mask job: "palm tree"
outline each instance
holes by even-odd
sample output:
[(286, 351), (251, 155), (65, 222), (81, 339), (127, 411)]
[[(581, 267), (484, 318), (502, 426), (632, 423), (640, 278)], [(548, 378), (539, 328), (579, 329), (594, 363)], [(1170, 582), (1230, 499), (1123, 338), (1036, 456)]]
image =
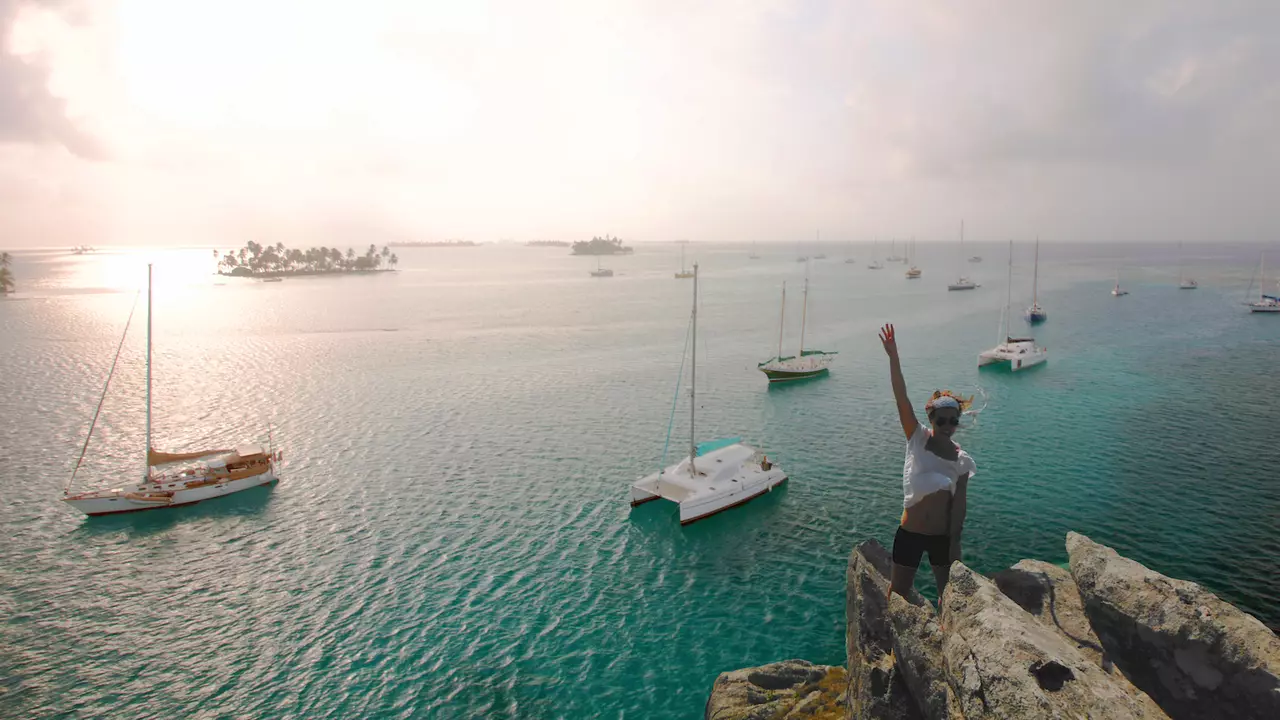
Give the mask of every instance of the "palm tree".
[(396, 254), (392, 253), (388, 261), (390, 266), (394, 268), (398, 263), (398, 258)]
[(8, 294), (14, 291), (15, 287), (13, 276), (8, 267), (0, 267), (0, 294)]
[(7, 252), (0, 252), (0, 267), (4, 267), (6, 268), (10, 267), (12, 260), (12, 256)]
[(384, 245), (382, 249), (381, 254), (383, 258), (388, 258), (390, 254), (389, 246)]

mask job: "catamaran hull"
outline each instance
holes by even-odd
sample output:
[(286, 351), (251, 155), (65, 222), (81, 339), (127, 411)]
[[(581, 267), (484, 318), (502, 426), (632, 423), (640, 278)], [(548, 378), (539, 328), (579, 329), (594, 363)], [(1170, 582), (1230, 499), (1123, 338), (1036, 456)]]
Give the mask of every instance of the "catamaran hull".
[(261, 474), (188, 489), (175, 490), (167, 501), (161, 499), (160, 491), (153, 486), (115, 493), (98, 497), (87, 497), (65, 498), (65, 502), (89, 516), (99, 516), (189, 505), (271, 483), (277, 479), (272, 469)]
[(1254, 313), (1280, 313), (1280, 305), (1273, 306), (1251, 306), (1250, 311)]
[(653, 474), (633, 484), (630, 493), (630, 503), (632, 508), (661, 498), (678, 504), (681, 525), (685, 525), (744, 504), (773, 490), (787, 480), (787, 474), (779, 467), (771, 464), (768, 470), (764, 468), (756, 451), (748, 446), (735, 444), (696, 458), (697, 477), (690, 474), (687, 458), (659, 473)]
[(1016, 372), (1044, 363), (1048, 358), (1047, 352), (1021, 355), (1010, 355), (1006, 353), (989, 351), (979, 354), (978, 366), (982, 367), (994, 365), (1006, 365), (1010, 371)]

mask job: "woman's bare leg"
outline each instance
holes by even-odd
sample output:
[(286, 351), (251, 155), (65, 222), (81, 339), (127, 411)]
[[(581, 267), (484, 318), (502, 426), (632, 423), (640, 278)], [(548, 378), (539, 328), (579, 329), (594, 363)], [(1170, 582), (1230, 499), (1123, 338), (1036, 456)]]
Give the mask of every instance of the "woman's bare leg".
[(934, 574), (937, 588), (938, 598), (938, 610), (941, 611), (942, 598), (949, 578), (949, 566), (931, 566)]
[(917, 572), (917, 568), (908, 567), (894, 563), (891, 568), (891, 579), (890, 594), (896, 592), (905, 599), (908, 598), (913, 585), (915, 576)]

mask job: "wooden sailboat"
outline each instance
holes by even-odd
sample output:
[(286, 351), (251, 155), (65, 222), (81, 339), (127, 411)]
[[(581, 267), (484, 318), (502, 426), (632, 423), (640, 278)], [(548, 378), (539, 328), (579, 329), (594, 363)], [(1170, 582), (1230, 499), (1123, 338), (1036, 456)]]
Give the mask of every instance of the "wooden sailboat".
[(826, 374), (837, 353), (817, 350), (804, 350), (804, 343), (807, 318), (808, 277), (806, 276), (803, 298), (802, 325), (798, 355), (783, 357), (782, 348), (785, 326), (785, 309), (786, 289), (783, 283), (778, 349), (776, 356), (758, 364), (758, 368), (766, 375), (770, 383), (804, 379)]
[[(256, 445), (246, 445), (231, 449), (218, 449), (179, 453), (158, 452), (152, 446), (152, 292), (152, 267), (148, 265), (146, 388), (146, 436), (144, 473), (139, 481), (112, 489), (94, 490), (71, 494), (70, 489), (85, 456), (98, 416), (96, 411), (75, 469), (64, 491), (63, 501), (90, 516), (130, 512), (192, 504), (276, 481), (275, 466), (282, 458), (269, 442), (266, 449)], [(129, 326), (128, 321), (98, 407), (99, 413), (105, 399)]]
[[(910, 243), (908, 252), (909, 256), (910, 266), (905, 275), (907, 279), (918, 279), (922, 276), (922, 271), (915, 263), (915, 243), (914, 239)], [(903, 263), (908, 262), (908, 258), (904, 258)]]
[(689, 457), (635, 482), (630, 489), (630, 505), (634, 507), (655, 500), (664, 499), (678, 504), (680, 524), (685, 525), (717, 513), (743, 504), (770, 491), (787, 480), (786, 474), (777, 464), (771, 463), (762, 452), (733, 437), (697, 444), (695, 427), (697, 403), (696, 399), (697, 317), (697, 263), (693, 267), (692, 353), (691, 372)]
[(1047, 314), (1038, 302), (1038, 254), (1039, 240), (1037, 236), (1036, 242), (1035, 257), (1035, 263), (1033, 275), (1033, 303), (1027, 310), (1025, 314), (1027, 322), (1034, 325), (1043, 322), (1047, 319)]

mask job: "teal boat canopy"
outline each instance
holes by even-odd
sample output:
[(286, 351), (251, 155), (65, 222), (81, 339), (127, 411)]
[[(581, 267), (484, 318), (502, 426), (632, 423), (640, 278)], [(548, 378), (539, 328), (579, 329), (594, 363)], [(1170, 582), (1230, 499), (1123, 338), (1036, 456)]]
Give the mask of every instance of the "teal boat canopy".
[(742, 437), (733, 437), (707, 441), (696, 445), (696, 452), (697, 456), (703, 456), (709, 453), (741, 442)]

